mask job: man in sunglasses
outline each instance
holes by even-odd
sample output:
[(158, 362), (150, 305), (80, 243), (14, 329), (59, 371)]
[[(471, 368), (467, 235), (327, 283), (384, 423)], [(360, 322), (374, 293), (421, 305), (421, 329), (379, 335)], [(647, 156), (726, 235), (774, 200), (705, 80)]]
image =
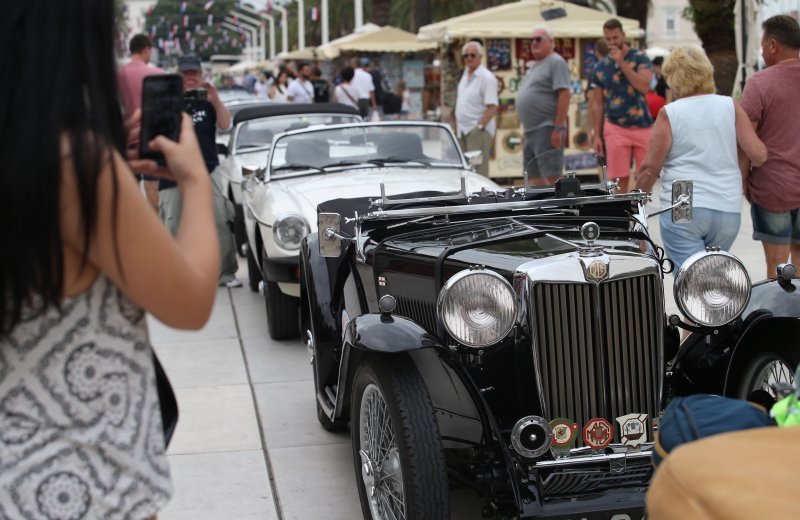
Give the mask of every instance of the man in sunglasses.
[[(533, 185), (553, 185), (563, 172), (564, 160), (563, 151), (567, 138), (567, 129), (566, 122), (571, 93), (570, 88), (571, 75), (569, 67), (560, 55), (554, 51), (554, 39), (550, 30), (542, 25), (534, 28), (531, 39), (530, 49), (534, 62), (521, 83), (517, 94), (516, 107), (524, 130), (525, 140), (523, 152), (523, 162)], [(560, 148), (561, 152), (545, 153)]]
[(465, 69), (458, 86), (455, 114), (458, 139), (463, 151), (481, 150), (483, 161), (477, 168), (478, 173), (488, 177), (488, 170), (489, 152), (496, 127), (495, 118), (498, 106), (498, 83), (493, 74), (481, 64), (483, 49), (481, 44), (472, 40), (463, 46), (462, 53), (465, 65)]
[(608, 55), (596, 63), (589, 80), (590, 119), (593, 127), (593, 146), (596, 154), (606, 156), (608, 179), (620, 179), (621, 192), (628, 192), (632, 158), (639, 169), (647, 151), (653, 123), (646, 97), (653, 75), (651, 62), (643, 51), (632, 49), (627, 41), (621, 22), (613, 17), (603, 24), (603, 34), (609, 49)]

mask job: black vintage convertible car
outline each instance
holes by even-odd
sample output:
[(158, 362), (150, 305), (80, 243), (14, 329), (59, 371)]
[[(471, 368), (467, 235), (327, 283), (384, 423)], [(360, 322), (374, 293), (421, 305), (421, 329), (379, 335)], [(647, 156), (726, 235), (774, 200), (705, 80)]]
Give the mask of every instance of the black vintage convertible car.
[[(483, 516), (499, 518), (641, 518), (652, 471), (650, 456), (660, 413), (671, 396), (707, 392), (745, 397), (775, 381), (789, 381), (800, 358), (800, 306), (791, 264), (782, 267), (777, 279), (752, 284), (743, 264), (729, 252), (705, 251), (690, 258), (675, 275), (675, 298), (683, 316), (665, 314), (664, 277), (673, 265), (648, 235), (645, 193), (614, 194), (614, 182), (584, 186), (569, 174), (553, 188), (451, 193), (399, 193), (384, 185), (381, 198), (336, 199), (319, 205), (318, 230), (303, 241), (301, 257), (303, 330), (313, 365), (318, 419), (326, 429), (351, 428), (356, 477), (365, 518), (448, 519), (448, 485), (473, 487), (486, 500)], [(675, 183), (673, 219), (691, 215), (691, 183)], [(691, 332), (681, 344), (679, 329)]]

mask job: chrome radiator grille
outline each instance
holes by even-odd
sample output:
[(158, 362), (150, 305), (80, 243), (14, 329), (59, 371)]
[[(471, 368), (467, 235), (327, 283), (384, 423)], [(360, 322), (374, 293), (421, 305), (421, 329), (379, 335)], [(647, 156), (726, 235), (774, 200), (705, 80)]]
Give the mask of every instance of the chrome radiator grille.
[[(573, 419), (581, 430), (591, 418), (604, 417), (615, 426), (615, 443), (620, 441), (616, 417), (632, 413), (645, 413), (649, 414), (648, 426), (651, 430), (648, 438), (652, 439), (652, 418), (658, 410), (661, 375), (660, 357), (663, 314), (661, 307), (661, 280), (653, 275), (605, 281), (598, 285), (586, 283), (534, 283), (531, 289), (531, 318), (534, 335), (534, 354), (541, 380), (540, 386), (545, 416), (549, 420), (560, 417)], [(583, 445), (579, 434), (578, 445)]]

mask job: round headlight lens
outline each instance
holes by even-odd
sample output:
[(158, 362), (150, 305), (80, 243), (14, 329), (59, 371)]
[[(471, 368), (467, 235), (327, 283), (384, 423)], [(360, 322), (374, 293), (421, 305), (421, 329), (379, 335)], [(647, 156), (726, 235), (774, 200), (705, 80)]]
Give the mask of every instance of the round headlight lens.
[(494, 344), (505, 338), (515, 324), (517, 317), (517, 298), (510, 284), (496, 272), (485, 270), (466, 270), (458, 273), (448, 280), (439, 296), (438, 306), (439, 316), (447, 332), (460, 342), (470, 347), (482, 347)]
[(279, 216), (275, 222), (273, 228), (273, 233), (275, 241), (280, 247), (290, 250), (295, 250), (299, 249), (303, 238), (309, 233), (309, 227), (305, 220), (300, 215), (292, 214)]
[(729, 323), (741, 314), (749, 301), (751, 289), (751, 281), (747, 272), (740, 260), (727, 252), (701, 252), (693, 255), (686, 260), (677, 273), (674, 288), (675, 299), (678, 306), (687, 318), (701, 325), (713, 327)]

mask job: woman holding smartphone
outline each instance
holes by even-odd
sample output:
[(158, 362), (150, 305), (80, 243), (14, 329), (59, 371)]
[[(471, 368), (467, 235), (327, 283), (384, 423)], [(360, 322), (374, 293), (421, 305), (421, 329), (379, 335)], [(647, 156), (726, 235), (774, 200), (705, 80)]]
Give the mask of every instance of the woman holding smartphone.
[[(0, 143), (4, 165), (0, 172), (1, 238), (6, 247), (0, 258), (0, 485), (0, 516), (12, 518), (112, 518), (151, 519), (166, 504), (172, 492), (151, 352), (144, 316), (146, 311), (171, 327), (195, 329), (205, 324), (213, 304), (220, 260), (213, 216), (211, 184), (189, 118), (184, 114), (178, 142), (159, 136), (148, 144), (165, 155), (168, 169), (157, 169), (156, 162), (138, 160), (136, 119), (123, 126), (115, 83), (114, 0), (75, 0), (70, 2), (30, 1), (8, 3), (0, 22), (0, 75), (9, 78), (0, 101), (0, 120), (9, 131)], [(184, 197), (183, 218), (175, 239), (168, 233), (138, 189), (132, 170), (175, 179)], [(43, 80), (43, 66), (59, 87), (56, 96)]]

